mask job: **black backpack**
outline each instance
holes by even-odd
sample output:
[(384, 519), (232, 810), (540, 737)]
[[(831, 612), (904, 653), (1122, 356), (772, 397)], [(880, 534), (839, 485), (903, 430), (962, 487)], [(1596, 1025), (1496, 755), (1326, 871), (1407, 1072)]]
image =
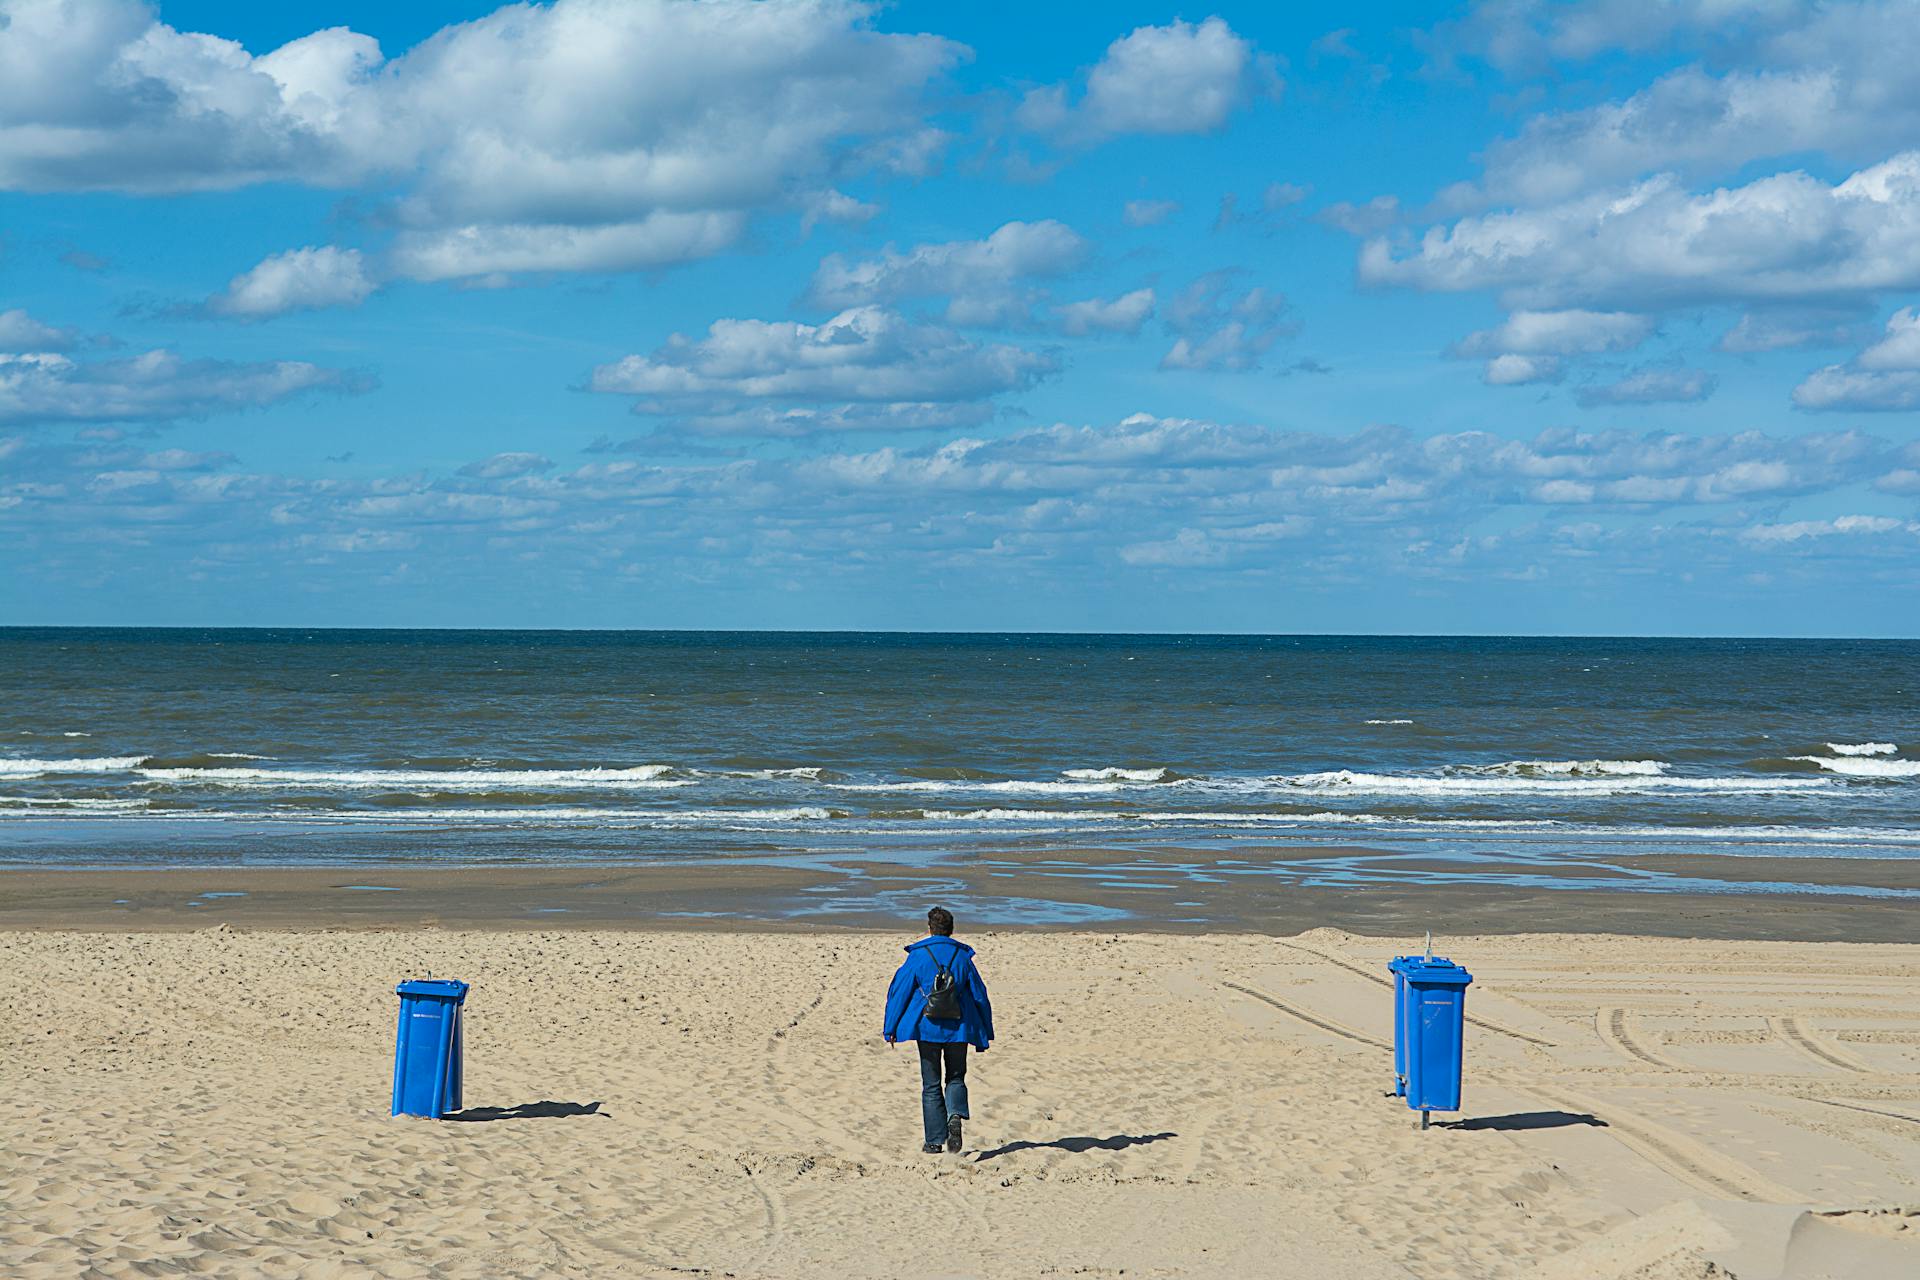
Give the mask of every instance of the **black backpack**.
[[(934, 962), (938, 971), (924, 1002), (923, 1016), (929, 1019), (945, 1021), (958, 1020), (961, 1016), (959, 993), (954, 976), (949, 967), (935, 958)], [(959, 951), (956, 943), (952, 959), (958, 960)]]

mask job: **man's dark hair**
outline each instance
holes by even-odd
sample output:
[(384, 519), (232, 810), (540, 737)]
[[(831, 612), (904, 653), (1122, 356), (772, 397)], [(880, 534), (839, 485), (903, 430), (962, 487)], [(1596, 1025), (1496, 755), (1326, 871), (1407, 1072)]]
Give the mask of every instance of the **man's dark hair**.
[(954, 918), (951, 912), (944, 908), (935, 906), (928, 913), (927, 918), (930, 934), (937, 936), (951, 936), (954, 928)]

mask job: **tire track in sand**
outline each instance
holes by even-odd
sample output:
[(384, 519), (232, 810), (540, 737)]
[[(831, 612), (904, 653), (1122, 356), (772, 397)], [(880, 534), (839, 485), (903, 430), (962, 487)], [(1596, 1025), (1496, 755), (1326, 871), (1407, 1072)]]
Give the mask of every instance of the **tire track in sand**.
[(1391, 1045), (1337, 1021), (1304, 1011), (1260, 990), (1223, 979), (1220, 984), (1228, 989), (1277, 1009), (1300, 1021), (1325, 1032), (1374, 1048), (1391, 1052)]
[(1620, 1007), (1604, 1007), (1596, 1011), (1594, 1023), (1597, 1034), (1602, 1041), (1630, 1059), (1665, 1070), (1686, 1071), (1691, 1069), (1663, 1058), (1644, 1046), (1629, 1030), (1627, 1010)]
[(1531, 1084), (1525, 1090), (1567, 1112), (1591, 1115), (1603, 1121), (1612, 1136), (1652, 1164), (1682, 1182), (1715, 1197), (1761, 1203), (1798, 1203), (1807, 1197), (1772, 1180), (1752, 1168), (1701, 1143), (1633, 1114), (1609, 1110), (1580, 1095)]
[(1876, 1074), (1872, 1069), (1836, 1048), (1831, 1049), (1817, 1041), (1803, 1028), (1795, 1015), (1782, 1015), (1768, 1020), (1776, 1035), (1804, 1054), (1823, 1064), (1850, 1072), (1862, 1074)]

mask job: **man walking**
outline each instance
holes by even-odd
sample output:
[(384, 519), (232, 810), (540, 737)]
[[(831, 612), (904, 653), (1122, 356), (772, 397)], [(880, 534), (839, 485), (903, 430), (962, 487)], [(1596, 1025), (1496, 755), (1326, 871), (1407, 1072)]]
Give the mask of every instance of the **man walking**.
[(965, 1079), (969, 1044), (986, 1052), (994, 1036), (988, 992), (974, 965), (972, 948), (953, 939), (954, 919), (948, 910), (937, 906), (927, 913), (929, 936), (906, 947), (907, 957), (891, 980), (882, 1034), (889, 1046), (904, 1039), (918, 1041), (922, 1079), (922, 1101), (925, 1153), (961, 1151), (963, 1121), (970, 1117)]

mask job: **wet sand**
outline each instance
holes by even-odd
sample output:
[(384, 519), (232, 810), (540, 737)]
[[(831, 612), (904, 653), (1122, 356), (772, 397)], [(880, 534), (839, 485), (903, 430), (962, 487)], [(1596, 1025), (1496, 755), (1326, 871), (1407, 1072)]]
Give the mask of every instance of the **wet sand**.
[[(1191, 933), (1244, 932), (1287, 934), (1324, 926), (1375, 936), (1556, 932), (1815, 941), (1920, 942), (1920, 859), (1836, 859), (1683, 855), (1456, 863), (1357, 847), (1312, 849), (1114, 851), (1097, 849), (961, 857), (911, 864), (866, 857), (694, 860), (639, 866), (490, 865), (473, 867), (204, 867), (174, 870), (0, 870), (0, 929), (172, 930), (226, 923), (250, 928), (889, 928), (943, 900), (978, 926)], [(1803, 886), (1799, 891), (1726, 892), (1756, 883)], [(1510, 871), (1520, 884), (1485, 883), (1489, 877)]]

